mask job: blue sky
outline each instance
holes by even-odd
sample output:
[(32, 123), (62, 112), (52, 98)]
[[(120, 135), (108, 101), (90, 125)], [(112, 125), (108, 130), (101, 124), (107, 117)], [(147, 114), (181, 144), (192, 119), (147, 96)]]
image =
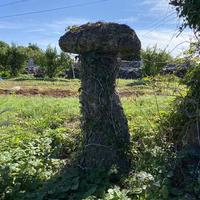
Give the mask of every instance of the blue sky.
[[(171, 51), (175, 56), (181, 53), (181, 51), (187, 47), (192, 36), (191, 32), (187, 30), (177, 38), (177, 28), (181, 21), (177, 17), (175, 12), (168, 4), (168, 0), (75, 0), (0, 0), (0, 39), (9, 43), (15, 42), (20, 45), (26, 45), (29, 43), (37, 43), (42, 48), (46, 48), (49, 43), (53, 46), (58, 46), (57, 42), (60, 36), (64, 34), (65, 28), (71, 25), (78, 25), (88, 22), (101, 21), (105, 21), (123, 23), (127, 24), (135, 30), (141, 40), (143, 49), (144, 47), (156, 45), (161, 48), (166, 48), (166, 50)], [(71, 7), (60, 10), (57, 10), (53, 12), (49, 12), (31, 15), (9, 17), (12, 15), (49, 9), (60, 8), (62, 7)]]

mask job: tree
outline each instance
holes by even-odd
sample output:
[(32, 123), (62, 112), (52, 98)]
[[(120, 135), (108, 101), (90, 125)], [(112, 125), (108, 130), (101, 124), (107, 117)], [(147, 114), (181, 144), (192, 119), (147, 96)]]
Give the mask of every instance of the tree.
[(153, 76), (159, 73), (166, 64), (170, 61), (172, 61), (172, 59), (171, 55), (164, 50), (158, 49), (157, 46), (152, 47), (154, 48), (149, 48), (149, 47), (144, 50), (141, 51), (141, 55), (143, 64), (142, 71), (144, 76)]
[(59, 70), (58, 68), (59, 72), (64, 72), (72, 66), (73, 61), (70, 57), (69, 54), (65, 53), (66, 52), (61, 52), (59, 56), (59, 62), (58, 60), (59, 64)]
[(197, 32), (199, 32), (200, 30), (200, 1), (198, 0), (170, 0), (170, 4), (174, 6), (175, 6), (177, 13), (178, 11), (179, 17), (179, 18), (183, 18), (183, 21), (184, 19), (182, 26), (179, 28), (182, 30), (186, 27), (188, 26), (193, 29)]
[[(188, 72), (185, 77), (185, 82), (188, 86), (187, 94), (183, 97), (178, 97), (174, 104), (174, 108), (167, 119), (167, 131), (169, 131), (168, 135), (171, 140), (174, 144), (174, 148), (177, 152), (177, 156), (176, 165), (173, 166), (173, 172), (174, 176), (171, 177), (171, 183), (170, 188), (176, 188), (177, 191), (181, 191), (182, 195), (177, 199), (185, 199), (185, 197), (191, 199), (199, 199), (199, 190), (195, 189), (199, 187), (199, 178), (197, 170), (199, 168), (200, 136), (199, 126), (200, 124), (200, 114), (199, 110), (200, 104), (200, 64), (199, 64), (193, 68), (191, 68)], [(200, 0), (170, 0), (171, 5), (175, 6), (180, 18), (184, 19), (182, 26), (180, 28), (181, 31), (188, 26), (194, 30), (197, 37), (197, 44), (191, 44), (190, 49), (188, 53), (195, 54), (197, 49), (199, 55), (199, 43), (200, 43), (198, 39), (200, 30)]]
[(49, 45), (45, 52), (45, 63), (44, 61), (45, 66), (44, 66), (46, 74), (49, 78), (51, 78), (55, 77), (55, 76), (57, 72), (58, 66), (59, 68), (59, 63), (58, 56), (56, 48), (53, 48), (50, 46)]
[(44, 51), (41, 49), (35, 44), (33, 44), (29, 43), (28, 47), (26, 49), (28, 59), (32, 59), (31, 58), (34, 60), (34, 64), (39, 65), (37, 66), (41, 66), (45, 65), (44, 63), (44, 59), (45, 55)]
[(14, 77), (18, 75), (20, 71), (24, 68), (26, 63), (27, 57), (26, 51), (24, 47), (15, 45), (16, 44), (12, 44), (12, 45), (9, 49), (8, 54), (8, 58), (7, 62), (8, 66), (11, 76), (15, 76)]
[(41, 49), (36, 45), (38, 44), (35, 44), (29, 43), (28, 48), (33, 50), (34, 51), (41, 51)]
[(4, 72), (8, 70), (7, 67), (8, 54), (9, 48), (10, 48), (8, 44), (2, 41), (0, 41), (0, 68), (1, 72), (6, 73)]
[(49, 45), (45, 52), (43, 56), (41, 55), (40, 59), (40, 63), (43, 68), (44, 68), (45, 72), (46, 75), (50, 78), (52, 78), (56, 76), (58, 72), (63, 72), (71, 66), (73, 61), (67, 53), (61, 52), (62, 53), (58, 54), (56, 48), (53, 48), (50, 46)]

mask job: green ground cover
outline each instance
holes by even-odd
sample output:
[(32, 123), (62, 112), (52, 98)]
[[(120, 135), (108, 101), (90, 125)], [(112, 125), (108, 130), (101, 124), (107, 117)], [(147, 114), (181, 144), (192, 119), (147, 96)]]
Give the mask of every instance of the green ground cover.
[[(0, 199), (5, 200), (19, 200), (28, 199), (39, 200), (49, 199), (53, 200), (60, 199), (70, 199), (74, 200), (85, 199), (102, 199), (106, 200), (135, 199), (143, 200), (152, 199), (168, 199), (168, 177), (170, 177), (170, 171), (168, 170), (170, 154), (170, 145), (162, 135), (162, 125), (164, 117), (170, 112), (172, 103), (177, 95), (184, 95), (185, 91), (185, 86), (180, 84), (174, 79), (170, 81), (163, 79), (151, 80), (149, 79), (145, 80), (118, 80), (118, 90), (122, 92), (139, 90), (144, 93), (141, 95), (122, 95), (121, 99), (128, 120), (130, 133), (132, 137), (131, 147), (132, 159), (132, 170), (129, 175), (124, 177), (118, 182), (109, 179), (107, 175), (103, 174), (97, 170), (87, 174), (81, 174), (78, 166), (71, 168), (71, 163), (75, 163), (81, 149), (81, 140), (79, 102), (77, 97), (59, 98), (35, 96), (29, 97), (14, 95), (0, 96)], [(9, 81), (0, 84), (0, 87), (8, 87), (21, 84), (32, 87), (69, 87), (75, 90), (79, 87), (79, 81), (57, 81), (53, 82), (45, 81)], [(114, 173), (115, 169), (111, 172)]]

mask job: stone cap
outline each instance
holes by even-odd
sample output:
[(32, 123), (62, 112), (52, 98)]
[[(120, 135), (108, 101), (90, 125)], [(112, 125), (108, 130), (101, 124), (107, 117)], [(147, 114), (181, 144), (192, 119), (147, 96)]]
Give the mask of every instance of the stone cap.
[(98, 22), (94, 23), (88, 23), (81, 26), (72, 28), (61, 37), (59, 41), (60, 46), (63, 51), (71, 53), (82, 54), (90, 52), (93, 52), (105, 54), (117, 55), (122, 58), (127, 57), (138, 58), (140, 54), (141, 44), (134, 30), (128, 26), (124, 24)]

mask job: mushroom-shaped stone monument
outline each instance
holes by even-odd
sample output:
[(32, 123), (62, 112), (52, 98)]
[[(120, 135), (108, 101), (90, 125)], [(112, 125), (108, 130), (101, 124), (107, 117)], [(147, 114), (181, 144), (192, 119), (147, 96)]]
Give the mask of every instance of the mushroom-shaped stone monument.
[(101, 168), (108, 169), (114, 165), (123, 171), (128, 169), (130, 164), (128, 155), (130, 140), (130, 136), (128, 130), (127, 120), (124, 114), (118, 95), (115, 90), (116, 78), (119, 68), (117, 61), (117, 57), (129, 56), (138, 58), (141, 46), (140, 41), (134, 31), (126, 25), (122, 25), (115, 23), (106, 23), (99, 22), (95, 23), (89, 23), (79, 27), (75, 27), (68, 31), (65, 35), (60, 38), (59, 43), (62, 50), (66, 52), (80, 54), (81, 64), (81, 93), (80, 97), (82, 120), (81, 119), (84, 147), (84, 151), (82, 156), (81, 165), (86, 168)]

